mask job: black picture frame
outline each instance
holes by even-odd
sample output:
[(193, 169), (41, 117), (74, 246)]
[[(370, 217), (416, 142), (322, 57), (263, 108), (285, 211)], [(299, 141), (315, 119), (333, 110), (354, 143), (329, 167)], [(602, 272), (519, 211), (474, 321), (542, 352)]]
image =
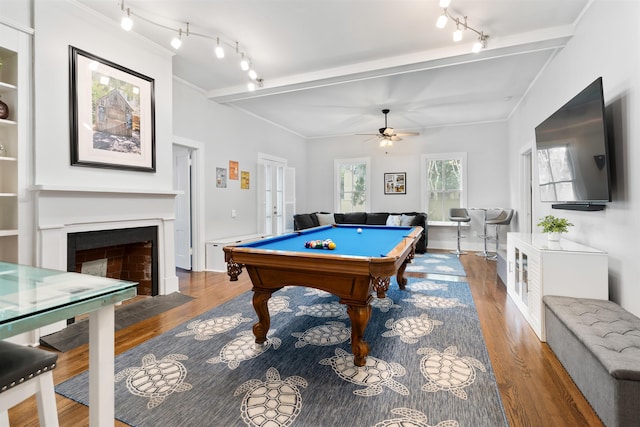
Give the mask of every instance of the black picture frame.
[(71, 166), (80, 166), (150, 172), (156, 172), (155, 133), (155, 106), (154, 79), (72, 46), (69, 46), (70, 88), (69, 94), (70, 118)]
[(394, 172), (392, 173), (384, 173), (384, 194), (406, 194), (406, 172)]

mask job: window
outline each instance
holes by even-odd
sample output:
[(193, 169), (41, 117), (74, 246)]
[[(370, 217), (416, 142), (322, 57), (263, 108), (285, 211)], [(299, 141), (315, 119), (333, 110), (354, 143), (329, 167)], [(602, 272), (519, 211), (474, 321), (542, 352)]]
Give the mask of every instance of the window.
[(334, 207), (335, 212), (361, 212), (369, 210), (369, 196), (370, 180), (369, 176), (370, 168), (370, 163), (369, 158), (356, 158), (354, 159), (347, 159), (335, 160), (334, 166), (335, 176), (335, 183), (336, 189)]
[(422, 171), (423, 205), (428, 215), (428, 224), (433, 225), (450, 225), (449, 212), (450, 208), (466, 207), (466, 153), (441, 153), (443, 154), (422, 155)]

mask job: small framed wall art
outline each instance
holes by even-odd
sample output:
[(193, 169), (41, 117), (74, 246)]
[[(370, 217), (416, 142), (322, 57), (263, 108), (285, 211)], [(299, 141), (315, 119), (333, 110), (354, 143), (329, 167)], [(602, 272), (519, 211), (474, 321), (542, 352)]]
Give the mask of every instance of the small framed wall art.
[(384, 173), (384, 194), (406, 194), (406, 173), (402, 172), (403, 173)]

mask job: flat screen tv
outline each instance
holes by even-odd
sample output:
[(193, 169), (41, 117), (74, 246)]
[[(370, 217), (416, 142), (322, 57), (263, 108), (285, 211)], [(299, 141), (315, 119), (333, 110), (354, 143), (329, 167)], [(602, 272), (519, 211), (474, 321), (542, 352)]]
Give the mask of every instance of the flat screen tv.
[(605, 208), (603, 203), (611, 201), (610, 190), (610, 169), (602, 81), (601, 76), (575, 96), (535, 128), (536, 145), (540, 201), (545, 202), (558, 202), (551, 207), (561, 209), (590, 210), (600, 210)]

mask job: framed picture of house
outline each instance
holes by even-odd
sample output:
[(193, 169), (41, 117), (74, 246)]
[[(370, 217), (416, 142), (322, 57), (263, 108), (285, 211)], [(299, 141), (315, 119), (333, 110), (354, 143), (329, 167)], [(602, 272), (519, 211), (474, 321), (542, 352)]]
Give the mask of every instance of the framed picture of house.
[(384, 173), (384, 194), (406, 194), (406, 173)]
[(154, 80), (141, 74), (77, 48), (70, 46), (70, 109), (71, 165), (82, 166), (155, 172), (155, 117)]

